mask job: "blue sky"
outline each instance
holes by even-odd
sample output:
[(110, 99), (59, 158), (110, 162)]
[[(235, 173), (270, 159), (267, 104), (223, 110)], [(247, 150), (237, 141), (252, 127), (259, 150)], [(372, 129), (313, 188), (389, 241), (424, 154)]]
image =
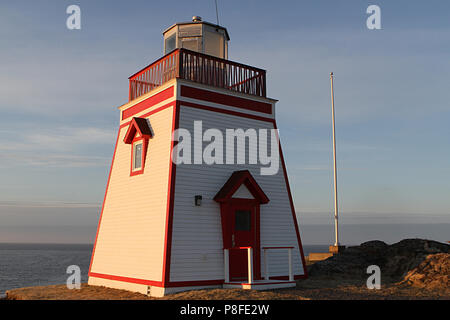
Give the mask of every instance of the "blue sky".
[[(267, 69), (268, 96), (278, 99), (277, 117), (294, 200), (300, 221), (307, 224), (330, 223), (333, 203), (329, 71), (335, 72), (335, 92), (340, 205), (343, 223), (366, 222), (450, 223), (450, 127), (449, 55), (450, 51), (450, 3), (446, 1), (219, 1), (220, 21), (230, 32), (229, 59)], [(173, 5), (152, 1), (42, 1), (5, 1), (0, 4), (0, 223), (0, 241), (67, 241), (82, 242), (94, 233), (105, 188), (119, 116), (117, 107), (128, 100), (127, 77), (162, 55), (162, 30), (176, 22), (189, 20), (193, 15), (200, 15), (204, 20), (215, 22), (214, 1), (172, 1)], [(78, 3), (82, 13), (82, 29), (74, 31), (66, 29), (66, 7)], [(382, 30), (368, 30), (366, 9), (372, 3), (381, 7)], [(69, 233), (48, 233), (52, 226), (85, 228), (85, 234)]]

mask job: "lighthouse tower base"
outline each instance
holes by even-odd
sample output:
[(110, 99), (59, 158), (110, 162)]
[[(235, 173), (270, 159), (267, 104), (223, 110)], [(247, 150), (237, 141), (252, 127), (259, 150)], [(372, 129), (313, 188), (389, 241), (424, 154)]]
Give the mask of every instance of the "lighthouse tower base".
[(257, 290), (267, 290), (296, 287), (296, 281), (282, 280), (257, 280), (252, 283), (231, 282), (215, 285), (192, 286), (176, 287), (161, 287), (143, 284), (133, 283), (116, 280), (97, 278), (90, 276), (88, 284), (94, 286), (100, 286), (140, 293), (153, 297), (162, 297), (166, 295), (181, 292), (194, 290), (213, 289), (217, 288), (232, 289)]

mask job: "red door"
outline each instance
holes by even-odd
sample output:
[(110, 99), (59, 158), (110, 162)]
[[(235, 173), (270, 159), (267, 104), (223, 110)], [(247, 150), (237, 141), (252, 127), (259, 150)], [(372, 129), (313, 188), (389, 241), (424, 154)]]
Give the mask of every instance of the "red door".
[(239, 247), (253, 247), (253, 272), (256, 279), (259, 275), (259, 245), (257, 237), (257, 227), (258, 227), (256, 210), (254, 205), (239, 204), (241, 205), (231, 205), (231, 213), (229, 217), (231, 220), (231, 243), (232, 247), (229, 253), (230, 263), (229, 261), (230, 273), (230, 279), (234, 281), (248, 281), (248, 249), (236, 249)]

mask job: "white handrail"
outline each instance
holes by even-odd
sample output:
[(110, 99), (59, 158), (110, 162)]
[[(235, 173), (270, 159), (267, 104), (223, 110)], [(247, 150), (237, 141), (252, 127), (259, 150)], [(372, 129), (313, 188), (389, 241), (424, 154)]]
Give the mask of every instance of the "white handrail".
[(247, 247), (248, 261), (248, 283), (251, 284), (253, 283), (253, 248), (249, 247), (248, 249)]
[(229, 274), (229, 249), (224, 249), (224, 278), (226, 283), (228, 283), (230, 281)]
[[(224, 279), (226, 284), (230, 282), (229, 250), (235, 249), (240, 250), (245, 249), (247, 250), (248, 270), (248, 283), (251, 284), (254, 282), (253, 265), (253, 247), (235, 247), (231, 248), (224, 248)], [(279, 249), (287, 249), (288, 251), (289, 281), (294, 281), (293, 271), (293, 267), (292, 250), (295, 247), (263, 247), (264, 253), (264, 270), (265, 272), (264, 277), (265, 281), (270, 279), (269, 272), (268, 254), (268, 250)]]
[(264, 276), (265, 280), (269, 280), (270, 277), (269, 274), (268, 254), (268, 250), (273, 249), (286, 249), (288, 250), (288, 254), (289, 274), (289, 281), (294, 281), (293, 273), (292, 260), (292, 249), (295, 247), (263, 247), (264, 253), (264, 268), (265, 272)]

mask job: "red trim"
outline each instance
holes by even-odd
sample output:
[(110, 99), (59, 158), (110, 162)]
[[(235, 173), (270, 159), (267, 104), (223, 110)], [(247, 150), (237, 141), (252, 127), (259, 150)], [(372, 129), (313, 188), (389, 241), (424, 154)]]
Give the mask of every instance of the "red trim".
[(271, 104), (238, 97), (226, 94), (219, 93), (207, 90), (181, 85), (180, 95), (185, 97), (216, 103), (230, 106), (253, 111), (269, 114), (272, 114), (272, 106)]
[[(255, 279), (260, 279), (261, 275), (260, 240), (260, 204), (258, 200), (250, 199), (245, 199), (233, 198), (228, 201), (220, 203), (222, 228), (222, 240), (224, 247), (223, 249), (238, 250), (245, 250), (249, 248), (253, 248), (253, 255), (254, 261), (253, 270)], [(232, 235), (234, 228), (234, 217), (233, 219), (234, 211), (238, 208), (244, 208), (252, 210), (254, 212), (255, 222), (254, 226), (255, 232), (255, 240), (253, 246), (238, 247), (234, 247), (232, 243)], [(230, 262), (230, 278), (232, 273), (236, 273), (232, 269)], [(230, 260), (233, 260), (230, 251)]]
[(89, 277), (93, 277), (119, 281), (131, 283), (147, 285), (162, 287), (162, 282), (142, 279), (133, 278), (127, 277), (110, 275), (91, 272), (89, 272)]
[[(171, 139), (171, 144), (169, 164), (169, 173), (168, 194), (167, 203), (166, 224), (165, 241), (164, 239), (165, 247), (163, 261), (163, 266), (162, 277), (164, 286), (169, 283), (170, 279), (170, 271), (171, 253), (172, 239), (173, 217), (175, 186), (176, 168), (176, 164), (172, 160), (172, 153), (174, 145), (174, 141), (175, 140)], [(179, 124), (180, 112), (179, 102), (176, 102), (173, 111), (172, 133), (179, 128)]]
[[(254, 209), (255, 221), (254, 229), (255, 227), (254, 252), (254, 275), (256, 279), (260, 278), (261, 271), (260, 246), (260, 204), (264, 204), (269, 202), (269, 198), (265, 194), (251, 174), (247, 169), (233, 172), (227, 181), (213, 199), (221, 204), (222, 235), (224, 248), (235, 249), (237, 248), (232, 246), (231, 240), (233, 228), (233, 223), (229, 221), (233, 216), (234, 212), (237, 208), (242, 206)], [(233, 195), (241, 185), (245, 185), (255, 199), (248, 199), (232, 198)], [(248, 247), (238, 247), (238, 249), (248, 249)], [(230, 274), (235, 272), (230, 268)]]
[[(99, 222), (97, 228), (95, 240), (92, 253), (91, 258), (89, 269), (89, 273), (90, 273), (94, 257), (95, 251), (96, 246), (102, 218), (104, 207), (109, 186), (113, 165), (115, 158), (121, 129), (124, 127), (128, 126), (132, 122), (130, 121), (129, 121), (119, 126), (119, 131), (118, 129), (117, 135), (114, 152), (113, 155), (111, 162), (108, 178), (106, 188), (102, 205), (101, 213), (99, 218)], [(148, 116), (164, 110), (167, 108), (177, 105), (175, 101), (173, 101), (169, 103), (151, 111), (143, 115), (142, 116), (142, 117), (146, 117)]]
[(238, 116), (262, 121), (272, 122), (275, 121), (271, 118), (263, 117), (245, 113), (230, 110), (207, 106), (194, 103), (190, 102), (182, 101), (181, 99), (181, 105), (184, 106), (190, 107), (211, 111)]
[[(172, 163), (170, 170), (169, 195), (170, 201), (168, 204), (166, 223), (165, 248), (163, 262), (163, 281), (161, 285), (169, 286), (172, 284), (169, 280), (170, 274), (170, 257), (172, 242), (173, 206), (175, 176), (176, 166)], [(174, 106), (174, 118), (176, 121), (176, 127), (174, 122), (173, 130), (179, 127), (179, 110), (181, 105), (191, 107), (202, 109), (210, 111), (250, 118), (262, 121), (272, 122), (276, 130), (277, 128), (276, 123), (274, 119), (266, 118), (238, 112), (216, 108), (206, 106), (177, 100), (167, 104), (149, 112), (142, 117), (161, 111), (171, 106)], [(297, 221), (285, 165), (280, 141), (279, 149), (281, 160), (292, 213), (304, 271), (304, 275), (296, 275), (293, 279), (300, 279), (307, 278), (307, 270)], [(111, 165), (101, 213), (97, 230), (96, 237), (89, 267), (89, 276), (95, 276), (100, 274), (91, 273), (91, 269), (95, 252), (104, 206), (110, 180), (112, 167), (114, 162), (120, 130), (122, 128), (128, 125), (131, 121), (121, 125), (117, 135), (116, 144)], [(174, 286), (180, 283), (195, 286), (195, 284), (202, 285), (201, 281), (191, 281), (187, 282), (173, 282)], [(221, 212), (226, 210), (227, 204), (221, 203)], [(157, 283), (153, 281), (147, 280), (133, 279), (137, 281), (145, 281)], [(217, 283), (224, 280), (211, 280), (211, 282), (216, 281), (214, 284), (219, 284)], [(223, 215), (222, 217), (222, 233), (224, 226)], [(123, 279), (132, 279), (134, 278), (116, 277)], [(274, 280), (280, 277), (273, 277)], [(172, 150), (173, 148), (173, 140), (172, 142)], [(170, 187), (173, 183), (173, 188)]]
[(123, 140), (126, 144), (131, 144), (136, 135), (138, 132), (140, 136), (144, 138), (151, 138), (153, 135), (149, 126), (148, 125), (147, 120), (143, 118), (138, 118), (134, 117), (131, 121), (128, 129)]
[(110, 275), (90, 272), (88, 277), (93, 277), (105, 279), (125, 282), (130, 283), (140, 284), (153, 286), (160, 287), (179, 287), (198, 286), (217, 285), (221, 285), (225, 282), (223, 279), (211, 280), (186, 281), (179, 281), (167, 283), (164, 286), (162, 281), (157, 281), (141, 279), (121, 276)]
[(174, 86), (172, 86), (138, 103), (127, 109), (122, 111), (122, 120), (124, 120), (150, 107), (154, 106), (154, 105), (174, 96)]
[[(144, 173), (145, 163), (148, 146), (149, 139), (145, 137), (136, 137), (138, 138), (134, 138), (131, 144), (132, 145), (131, 150), (131, 155), (130, 172), (130, 176), (132, 176), (139, 175)], [(134, 160), (134, 151), (135, 143), (142, 140), (143, 140), (142, 146), (143, 145), (141, 157), (141, 169), (135, 170), (133, 170)]]
[(253, 285), (251, 286), (258, 285), (265, 285), (280, 284), (291, 283), (295, 283), (295, 281), (286, 281), (284, 282), (277, 282), (259, 283), (251, 283), (241, 282), (243, 283), (235, 282), (229, 282), (223, 284), (230, 285)]
[[(93, 277), (124, 282), (131, 283), (147, 285), (159, 287), (180, 287), (199, 286), (215, 285), (230, 284), (237, 284), (235, 283), (225, 283), (223, 279), (211, 280), (184, 281), (178, 281), (166, 283), (164, 286), (161, 281), (157, 281), (141, 279), (128, 277), (111, 275), (103, 274), (99, 273), (89, 272), (89, 277)], [(275, 276), (269, 278), (272, 280), (288, 280), (288, 276)], [(305, 275), (295, 275), (294, 280), (305, 278)], [(254, 283), (251, 285), (263, 285), (268, 283)], [(277, 282), (272, 284), (283, 283), (287, 283), (285, 282)], [(242, 284), (249, 284), (247, 283), (239, 283)]]
[(261, 234), (260, 225), (260, 206), (259, 204), (255, 207), (256, 223), (255, 221), (256, 227), (256, 242), (258, 246), (257, 250), (255, 250), (255, 261), (253, 262), (254, 266), (255, 264), (256, 272), (254, 272), (254, 278), (257, 279), (261, 279), (261, 248), (260, 250), (261, 244), (261, 239), (260, 232)]
[[(153, 136), (152, 132), (148, 124), (147, 119), (143, 118), (138, 118), (134, 117), (131, 121), (128, 128), (123, 140), (125, 144), (131, 144), (131, 151), (130, 172), (130, 176), (133, 176), (143, 174), (144, 170), (146, 157), (149, 138)], [(135, 146), (138, 141), (142, 141), (141, 160), (141, 168), (137, 170), (134, 169), (135, 157), (134, 159)], [(135, 135), (139, 134), (139, 136)]]
[(208, 280), (188, 281), (180, 281), (170, 282), (166, 283), (165, 287), (181, 287), (194, 286), (221, 285), (225, 282), (222, 278), (217, 280)]
[(264, 247), (261, 249), (293, 249), (294, 247), (289, 246), (287, 247)]
[[(280, 158), (284, 174), (286, 186), (290, 203), (291, 210), (292, 214), (298, 242), (300, 254), (302, 261), (304, 274), (303, 278), (307, 278), (307, 272), (306, 263), (305, 259), (301, 240), (297, 221), (295, 209), (293, 202), (292, 196), (289, 183), (288, 178), (287, 172), (284, 159), (281, 145), (281, 141), (279, 141), (279, 150)], [(274, 129), (278, 129), (275, 121), (273, 122), (274, 128)]]
[(227, 181), (215, 196), (214, 199), (215, 201), (220, 202), (231, 201), (233, 194), (237, 191), (240, 186), (244, 184), (256, 200), (257, 203), (265, 204), (269, 202), (269, 198), (265, 194), (261, 188), (248, 170), (242, 170), (238, 171), (234, 171)]
[[(145, 114), (141, 115), (141, 118), (144, 118), (156, 113), (164, 110), (170, 107), (175, 106), (176, 102), (174, 101), (173, 101), (169, 103), (153, 110)], [(124, 127), (129, 126), (129, 125), (131, 122), (131, 120), (120, 125), (120, 129), (122, 129)]]
[(106, 188), (103, 201), (101, 212), (99, 219), (98, 227), (97, 228), (95, 240), (92, 253), (91, 258), (89, 269), (89, 273), (91, 273), (91, 269), (94, 257), (97, 241), (101, 222), (105, 203), (106, 198), (109, 186), (111, 175), (112, 170), (118, 143), (120, 134), (120, 130), (119, 128), (117, 135), (114, 151), (113, 156), (111, 162), (110, 169), (107, 182)]
[(179, 49), (175, 49), (170, 52), (166, 54), (157, 60), (144, 67), (127, 78), (130, 80), (133, 78), (137, 77), (143, 73), (150, 67), (153, 65), (155, 65), (159, 62), (163, 60), (170, 55), (175, 54), (173, 53), (178, 52), (181, 50)]
[[(289, 278), (289, 276), (270, 276), (269, 279), (278, 280), (288, 280)], [(294, 280), (302, 279), (306, 279), (307, 278), (306, 274), (302, 275), (294, 275)], [(306, 265), (305, 267), (305, 272), (306, 270)]]

